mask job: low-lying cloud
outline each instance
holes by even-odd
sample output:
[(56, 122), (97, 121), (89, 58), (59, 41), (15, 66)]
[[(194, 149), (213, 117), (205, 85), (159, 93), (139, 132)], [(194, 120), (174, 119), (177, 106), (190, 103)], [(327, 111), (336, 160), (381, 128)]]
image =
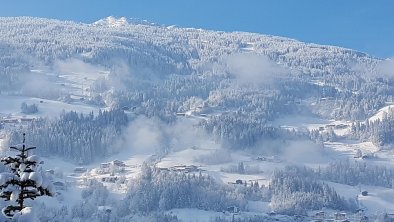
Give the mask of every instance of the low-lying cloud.
[(358, 64), (351, 67), (351, 70), (357, 73), (360, 77), (367, 78), (393, 78), (394, 76), (394, 58), (384, 60), (380, 61), (375, 64), (371, 65), (363, 64)]
[(116, 145), (119, 149), (125, 149), (129, 150), (134, 154), (153, 154), (167, 150), (175, 151), (190, 148), (194, 146), (200, 147), (207, 143), (210, 139), (202, 129), (194, 126), (193, 120), (187, 119), (180, 119), (172, 124), (167, 124), (156, 118), (148, 118), (143, 116), (139, 116), (129, 124), (127, 128), (123, 133)]
[(260, 55), (253, 53), (243, 53), (241, 54), (234, 54), (229, 56), (226, 60), (227, 65), (230, 73), (234, 76), (238, 83), (243, 84), (247, 84), (268, 85), (273, 83), (276, 78), (286, 75), (286, 69), (280, 66), (272, 61), (266, 56)]
[(324, 153), (323, 147), (320, 145), (313, 143), (310, 141), (291, 141), (287, 147), (283, 150), (283, 158), (288, 162), (296, 164), (324, 164), (328, 162), (327, 156)]
[(383, 61), (379, 63), (378, 64), (376, 70), (379, 77), (394, 77), (394, 59), (388, 59)]
[(28, 75), (24, 76), (23, 81), (23, 83), (21, 87), (21, 91), (22, 95), (49, 99), (57, 99), (61, 96), (62, 92), (59, 87), (60, 86), (55, 83), (55, 81), (51, 80), (51, 78), (52, 77), (41, 74), (37, 74), (31, 73)]
[(80, 74), (84, 73), (91, 74), (99, 73), (103, 68), (99, 66), (90, 64), (78, 59), (74, 58), (70, 59), (64, 60), (60, 60), (56, 61), (53, 67), (54, 71), (58, 73), (71, 73)]

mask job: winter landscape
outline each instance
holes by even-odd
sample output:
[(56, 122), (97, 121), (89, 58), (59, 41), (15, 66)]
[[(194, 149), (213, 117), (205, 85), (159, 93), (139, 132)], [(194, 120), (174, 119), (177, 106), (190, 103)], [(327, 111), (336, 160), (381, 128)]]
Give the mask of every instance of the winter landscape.
[[(30, 17), (0, 17), (0, 153), (2, 160), (0, 177), (2, 221), (169, 221), (205, 221), (210, 222), (239, 221), (393, 221), (394, 214), (394, 61), (345, 48), (303, 42), (288, 38), (245, 32), (226, 32), (155, 24), (142, 20), (111, 16), (92, 23), (86, 23)], [(23, 208), (15, 208), (14, 213), (7, 211), (7, 206), (20, 204), (19, 199), (23, 197), (20, 187), (32, 191), (26, 198)], [(26, 158), (21, 155), (23, 145), (37, 147), (27, 151)]]

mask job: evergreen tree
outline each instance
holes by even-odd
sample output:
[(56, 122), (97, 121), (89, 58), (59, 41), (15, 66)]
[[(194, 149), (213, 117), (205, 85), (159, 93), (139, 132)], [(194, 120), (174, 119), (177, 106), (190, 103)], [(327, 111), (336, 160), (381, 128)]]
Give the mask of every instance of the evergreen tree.
[(4, 207), (2, 211), (3, 215), (9, 218), (22, 214), (26, 211), (27, 208), (25, 204), (25, 199), (34, 199), (40, 196), (54, 196), (54, 190), (53, 186), (45, 175), (41, 172), (39, 167), (40, 161), (37, 155), (29, 155), (28, 151), (35, 149), (37, 147), (26, 147), (25, 142), (25, 134), (23, 134), (23, 143), (21, 147), (9, 147), (19, 153), (13, 157), (14, 156), (8, 156), (1, 159), (2, 163), (9, 168), (9, 172), (4, 172), (0, 174), (0, 197), (9, 203), (8, 206)]

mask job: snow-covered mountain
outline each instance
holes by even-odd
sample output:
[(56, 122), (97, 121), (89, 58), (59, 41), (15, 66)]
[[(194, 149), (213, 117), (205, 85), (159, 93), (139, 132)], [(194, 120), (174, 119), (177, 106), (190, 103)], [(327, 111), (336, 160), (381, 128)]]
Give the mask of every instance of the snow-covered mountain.
[[(67, 221), (83, 220), (102, 221), (178, 221), (191, 221), (186, 215), (192, 214), (203, 221), (231, 221), (233, 216), (246, 221), (279, 220), (284, 221), (329, 218), (337, 211), (346, 211), (349, 219), (357, 220), (367, 215), (374, 218), (384, 217), (377, 210), (392, 212), (394, 203), (386, 197), (394, 195), (392, 150), (394, 126), (394, 114), (391, 107), (394, 93), (392, 60), (377, 58), (350, 49), (301, 42), (293, 39), (246, 32), (224, 32), (153, 24), (143, 20), (109, 17), (90, 24), (29, 17), (0, 18), (0, 146), (4, 154), (8, 153), (6, 146), (21, 143), (20, 130), (27, 132), (27, 142), (37, 146), (37, 154), (42, 155), (57, 185), (59, 195), (56, 199), (44, 200), (39, 205), (38, 216), (43, 222), (63, 217)], [(361, 208), (364, 212), (353, 214), (356, 208)]]
[(361, 64), (370, 67), (379, 60), (362, 53), (348, 49), (331, 46), (324, 46), (300, 42), (292, 39), (251, 33), (234, 32), (230, 33), (178, 27), (151, 25), (147, 22), (129, 22), (123, 17), (118, 19), (111, 17), (100, 20), (92, 24), (86, 24), (54, 20), (25, 17), (17, 18), (0, 18), (0, 25), (1, 29), (0, 36), (3, 50), (7, 49), (15, 53), (25, 53), (34, 58), (47, 63), (59, 59), (89, 55), (86, 60), (95, 63), (107, 64), (112, 57), (127, 60), (131, 65), (144, 66), (163, 66), (168, 68), (167, 72), (174, 73), (178, 72), (190, 74), (191, 70), (195, 71), (201, 69), (208, 63), (220, 60), (227, 55), (237, 53), (252, 52), (265, 55), (277, 63), (312, 74), (330, 73), (335, 74), (344, 74), (349, 71), (350, 67)]

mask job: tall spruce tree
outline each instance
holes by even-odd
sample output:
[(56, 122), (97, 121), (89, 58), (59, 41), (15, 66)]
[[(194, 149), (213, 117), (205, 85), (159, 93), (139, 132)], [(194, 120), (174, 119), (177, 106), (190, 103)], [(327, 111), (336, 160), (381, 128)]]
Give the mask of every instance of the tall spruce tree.
[(54, 196), (54, 190), (53, 186), (44, 173), (41, 172), (40, 161), (37, 155), (30, 155), (27, 153), (37, 147), (26, 147), (25, 142), (25, 134), (23, 134), (23, 142), (20, 147), (14, 146), (9, 148), (19, 153), (14, 156), (8, 156), (1, 159), (1, 161), (9, 170), (0, 174), (0, 197), (7, 201), (8, 205), (2, 209), (3, 216), (10, 218), (17, 214), (23, 214), (23, 210), (27, 207), (25, 204), (25, 199), (34, 199), (40, 196)]

